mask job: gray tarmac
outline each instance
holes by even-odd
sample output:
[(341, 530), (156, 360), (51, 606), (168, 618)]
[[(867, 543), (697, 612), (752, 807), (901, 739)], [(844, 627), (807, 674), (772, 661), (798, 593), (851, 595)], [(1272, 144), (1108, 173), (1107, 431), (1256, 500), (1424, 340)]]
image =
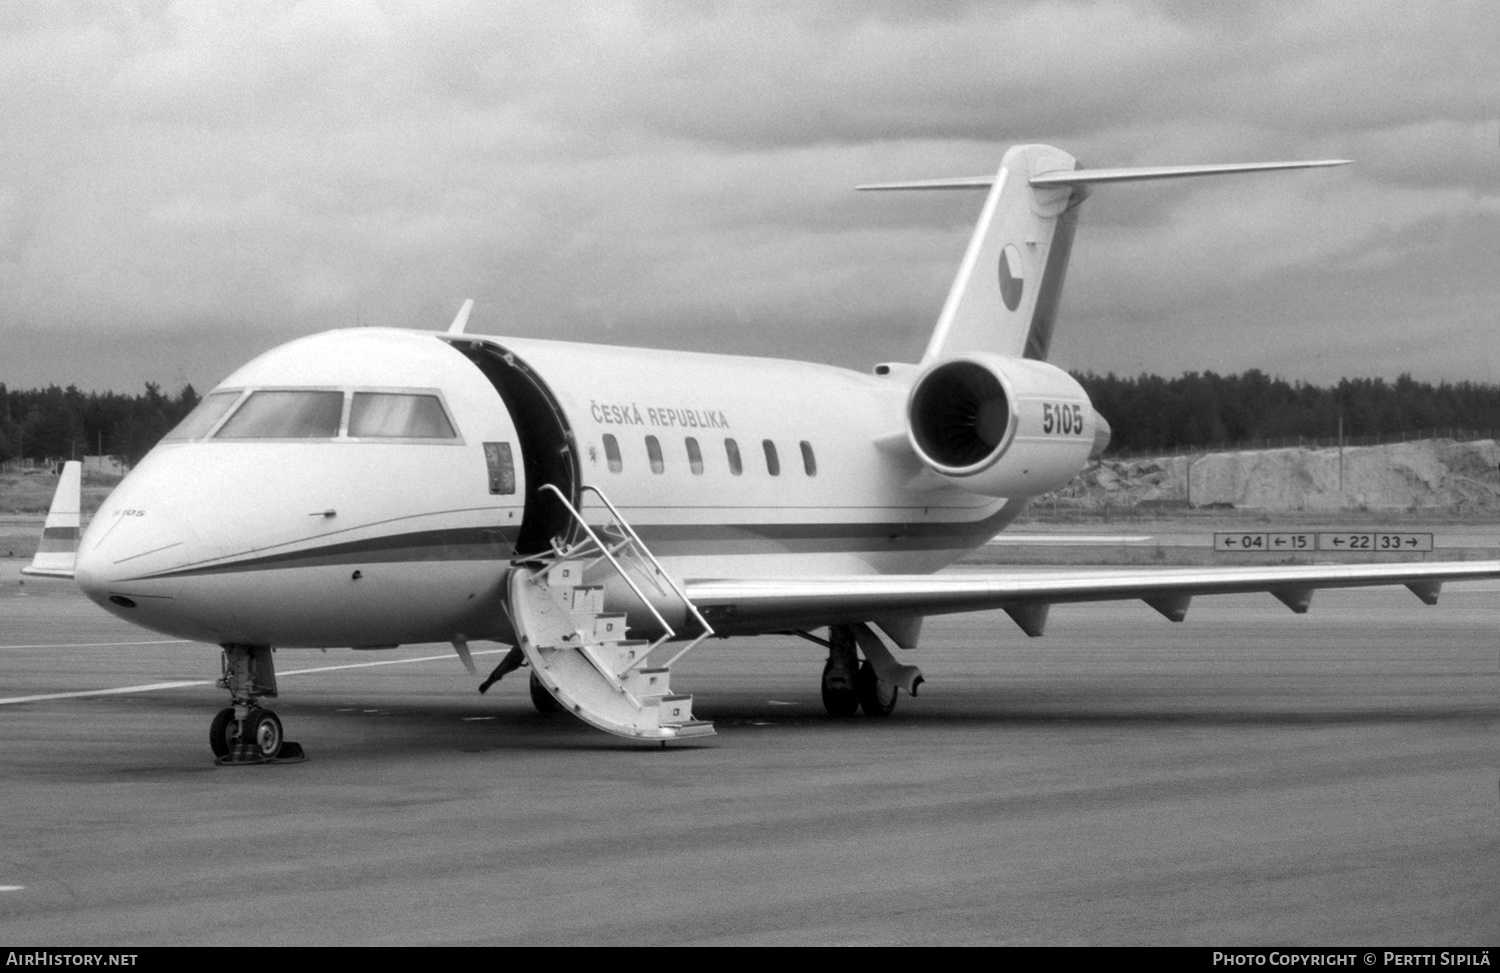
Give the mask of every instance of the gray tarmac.
[[(1055, 608), (1047, 637), (1028, 641), (1002, 613), (930, 619), (915, 657), (930, 681), (886, 721), (825, 719), (818, 696), (821, 650), (793, 639), (736, 640), (697, 649), (672, 675), (720, 734), (698, 745), (646, 750), (531, 708), (524, 678), (509, 677), (482, 698), (448, 646), (417, 646), (386, 653), (278, 652), (282, 694), (274, 707), (312, 759), (298, 765), (216, 768), (206, 746), (208, 720), (224, 702), (215, 647), (163, 641), (98, 611), (64, 582), (18, 581), (17, 564), (0, 565), (0, 942), (8, 946), (207, 944), (899, 944), (1500, 945), (1500, 585), (1452, 586), (1432, 609), (1401, 589), (1319, 593), (1309, 616), (1292, 616), (1269, 596), (1199, 599), (1179, 626), (1137, 603)], [(125, 689), (120, 693), (7, 703), (8, 698)]]

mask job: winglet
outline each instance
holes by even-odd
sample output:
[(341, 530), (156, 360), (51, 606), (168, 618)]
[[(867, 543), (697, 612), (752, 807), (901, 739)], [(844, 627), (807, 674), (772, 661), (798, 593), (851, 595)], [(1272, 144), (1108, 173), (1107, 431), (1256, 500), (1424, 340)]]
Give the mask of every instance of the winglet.
[(474, 300), (471, 298), (465, 300), (460, 310), (448, 328), (446, 333), (453, 334), (463, 334), (465, 330), (469, 316), (474, 304)]
[(81, 462), (70, 461), (65, 464), (44, 525), (38, 550), (29, 566), (22, 569), (23, 574), (36, 576), (66, 578), (73, 578), (80, 533), (81, 491)]

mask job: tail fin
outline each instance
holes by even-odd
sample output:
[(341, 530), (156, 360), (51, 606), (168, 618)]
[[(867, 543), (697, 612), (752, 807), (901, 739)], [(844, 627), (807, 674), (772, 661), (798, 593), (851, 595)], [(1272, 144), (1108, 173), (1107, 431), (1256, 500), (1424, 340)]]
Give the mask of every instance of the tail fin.
[(81, 463), (76, 461), (65, 462), (43, 529), (40, 545), (30, 565), (22, 569), (23, 574), (49, 577), (72, 578), (79, 544), (81, 505)]
[(923, 363), (977, 350), (1044, 361), (1048, 355), (1055, 318), (1075, 232), (1078, 210), (1093, 184), (1347, 164), (1345, 160), (1086, 170), (1077, 168), (1077, 160), (1062, 150), (1047, 145), (1020, 145), (1007, 150), (996, 176), (867, 185), (859, 189), (989, 189), (986, 202), (923, 358)]

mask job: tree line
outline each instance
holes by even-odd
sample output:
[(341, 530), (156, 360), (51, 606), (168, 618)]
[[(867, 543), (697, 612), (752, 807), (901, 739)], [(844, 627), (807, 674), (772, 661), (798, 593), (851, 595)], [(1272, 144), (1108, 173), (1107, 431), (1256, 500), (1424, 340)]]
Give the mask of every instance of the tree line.
[(1182, 448), (1217, 447), (1263, 440), (1330, 439), (1342, 432), (1346, 438), (1415, 436), (1425, 429), (1500, 430), (1500, 385), (1469, 382), (1430, 384), (1403, 374), (1392, 383), (1380, 378), (1343, 379), (1335, 386), (1323, 387), (1273, 378), (1253, 369), (1237, 376), (1192, 372), (1173, 379), (1143, 374), (1133, 378), (1089, 373), (1075, 374), (1099, 413), (1111, 424), (1113, 436), (1109, 452), (1169, 451)]
[[(1269, 439), (1327, 439), (1338, 434), (1340, 418), (1347, 438), (1412, 435), (1429, 428), (1500, 429), (1500, 385), (1468, 382), (1429, 384), (1403, 374), (1392, 383), (1381, 379), (1344, 379), (1330, 388), (1290, 382), (1253, 370), (1237, 375), (1192, 372), (1178, 377), (1073, 374), (1114, 430), (1110, 453), (1231, 445)], [(0, 463), (19, 459), (40, 462), (101, 454), (112, 455), (131, 467), (198, 404), (200, 397), (190, 384), (173, 396), (162, 393), (158, 385), (147, 382), (144, 394), (84, 393), (74, 386), (12, 391), (0, 383)]]
[(176, 396), (163, 394), (156, 383), (146, 383), (144, 394), (133, 396), (112, 392), (82, 392), (75, 386), (13, 391), (0, 382), (0, 462), (23, 461), (42, 462), (77, 458), (87, 455), (112, 455), (131, 467), (196, 406), (200, 398), (191, 385), (184, 386)]

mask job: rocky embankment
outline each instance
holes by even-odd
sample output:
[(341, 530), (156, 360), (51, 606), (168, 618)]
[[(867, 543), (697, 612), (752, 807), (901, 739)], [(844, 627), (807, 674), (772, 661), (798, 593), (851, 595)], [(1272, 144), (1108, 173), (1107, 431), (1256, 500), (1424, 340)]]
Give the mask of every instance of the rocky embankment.
[(1221, 452), (1119, 461), (1106, 460), (1063, 489), (1038, 500), (1035, 507), (1096, 509), (1104, 506), (1147, 509), (1226, 508), (1274, 511), (1433, 510), (1457, 514), (1500, 512), (1500, 444), (1493, 440), (1466, 442), (1429, 440), (1365, 447), (1336, 448), (1292, 448), (1257, 451)]

